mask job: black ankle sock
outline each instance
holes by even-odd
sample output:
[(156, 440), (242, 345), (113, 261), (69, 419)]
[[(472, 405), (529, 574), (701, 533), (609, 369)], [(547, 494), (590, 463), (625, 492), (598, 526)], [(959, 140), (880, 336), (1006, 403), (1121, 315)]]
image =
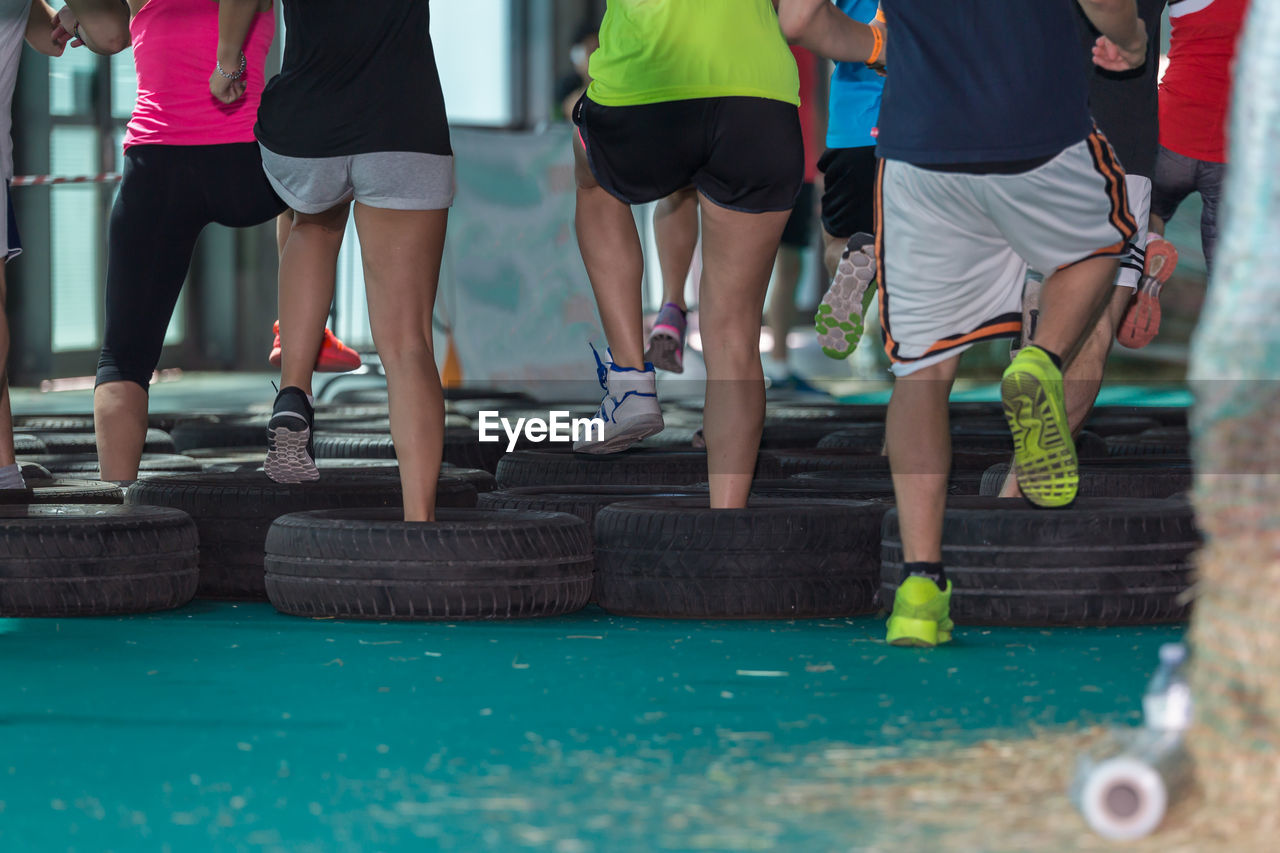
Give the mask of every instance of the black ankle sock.
[(1039, 350), (1045, 354), (1060, 372), (1063, 368), (1063, 363), (1061, 357), (1043, 347), (1036, 345), (1032, 345), (1034, 348)]
[(933, 581), (941, 591), (945, 592), (947, 584), (944, 568), (942, 562), (908, 562), (904, 564), (904, 572), (909, 576), (913, 575), (925, 577)]

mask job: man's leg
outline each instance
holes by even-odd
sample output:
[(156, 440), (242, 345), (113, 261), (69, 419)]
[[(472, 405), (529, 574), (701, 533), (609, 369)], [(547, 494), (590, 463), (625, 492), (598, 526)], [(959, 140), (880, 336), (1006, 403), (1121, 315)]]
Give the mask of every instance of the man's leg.
[(886, 434), (903, 550), (904, 579), (895, 594), (893, 610), (887, 625), (887, 642), (896, 645), (931, 647), (949, 641), (952, 625), (949, 615), (950, 586), (942, 563), (942, 533), (951, 461), (948, 401), (960, 358), (953, 357), (896, 379), (886, 417)]
[(803, 264), (803, 254), (801, 249), (795, 246), (783, 244), (779, 248), (773, 267), (772, 284), (766, 315), (772, 338), (770, 360), (778, 375), (787, 376), (790, 372), (787, 339), (795, 313), (795, 296)]
[(7, 367), (10, 343), (9, 329), (5, 307), (7, 292), (4, 259), (0, 257), (0, 469), (6, 469), (0, 472), (0, 489), (18, 487), (22, 479), (20, 471), (16, 468), (16, 456), (14, 446), (12, 416), (9, 389), (7, 378)]

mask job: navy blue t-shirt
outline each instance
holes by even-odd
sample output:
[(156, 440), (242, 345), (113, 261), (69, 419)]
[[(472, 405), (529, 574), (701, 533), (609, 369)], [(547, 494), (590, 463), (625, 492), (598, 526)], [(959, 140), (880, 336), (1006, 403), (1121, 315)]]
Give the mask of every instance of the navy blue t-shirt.
[(1071, 0), (882, 0), (889, 34), (889, 68), (880, 115), (877, 153), (884, 158), (924, 165), (1023, 161), (1049, 157), (1086, 138), (1092, 129), (1086, 68), (1080, 57), (1080, 35)]

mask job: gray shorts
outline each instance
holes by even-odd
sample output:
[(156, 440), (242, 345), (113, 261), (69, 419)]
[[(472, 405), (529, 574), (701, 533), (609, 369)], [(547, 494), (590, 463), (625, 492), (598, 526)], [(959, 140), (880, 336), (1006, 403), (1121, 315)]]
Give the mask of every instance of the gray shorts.
[(264, 171), (274, 190), (289, 207), (301, 213), (314, 214), (323, 212), (353, 199), (370, 207), (399, 210), (437, 210), (451, 207), (455, 189), (453, 157), (410, 152), (383, 152), (323, 158), (300, 158), (276, 154), (260, 145)]

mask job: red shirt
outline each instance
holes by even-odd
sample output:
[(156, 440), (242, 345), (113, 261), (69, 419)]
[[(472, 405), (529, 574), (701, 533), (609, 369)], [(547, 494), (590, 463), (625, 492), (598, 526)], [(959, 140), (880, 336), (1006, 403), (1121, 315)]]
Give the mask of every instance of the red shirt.
[(1249, 0), (1174, 0), (1170, 5), (1171, 26), (1169, 64), (1160, 86), (1159, 98), (1160, 142), (1162, 146), (1186, 157), (1217, 163), (1226, 163), (1226, 126), (1231, 93), (1231, 73), (1237, 42)]
[(792, 46), (791, 50), (796, 61), (799, 73), (800, 91), (799, 117), (802, 129), (805, 163), (805, 183), (813, 183), (817, 176), (817, 162), (822, 153), (817, 136), (817, 123), (814, 103), (816, 98), (817, 72), (815, 56), (804, 48)]

